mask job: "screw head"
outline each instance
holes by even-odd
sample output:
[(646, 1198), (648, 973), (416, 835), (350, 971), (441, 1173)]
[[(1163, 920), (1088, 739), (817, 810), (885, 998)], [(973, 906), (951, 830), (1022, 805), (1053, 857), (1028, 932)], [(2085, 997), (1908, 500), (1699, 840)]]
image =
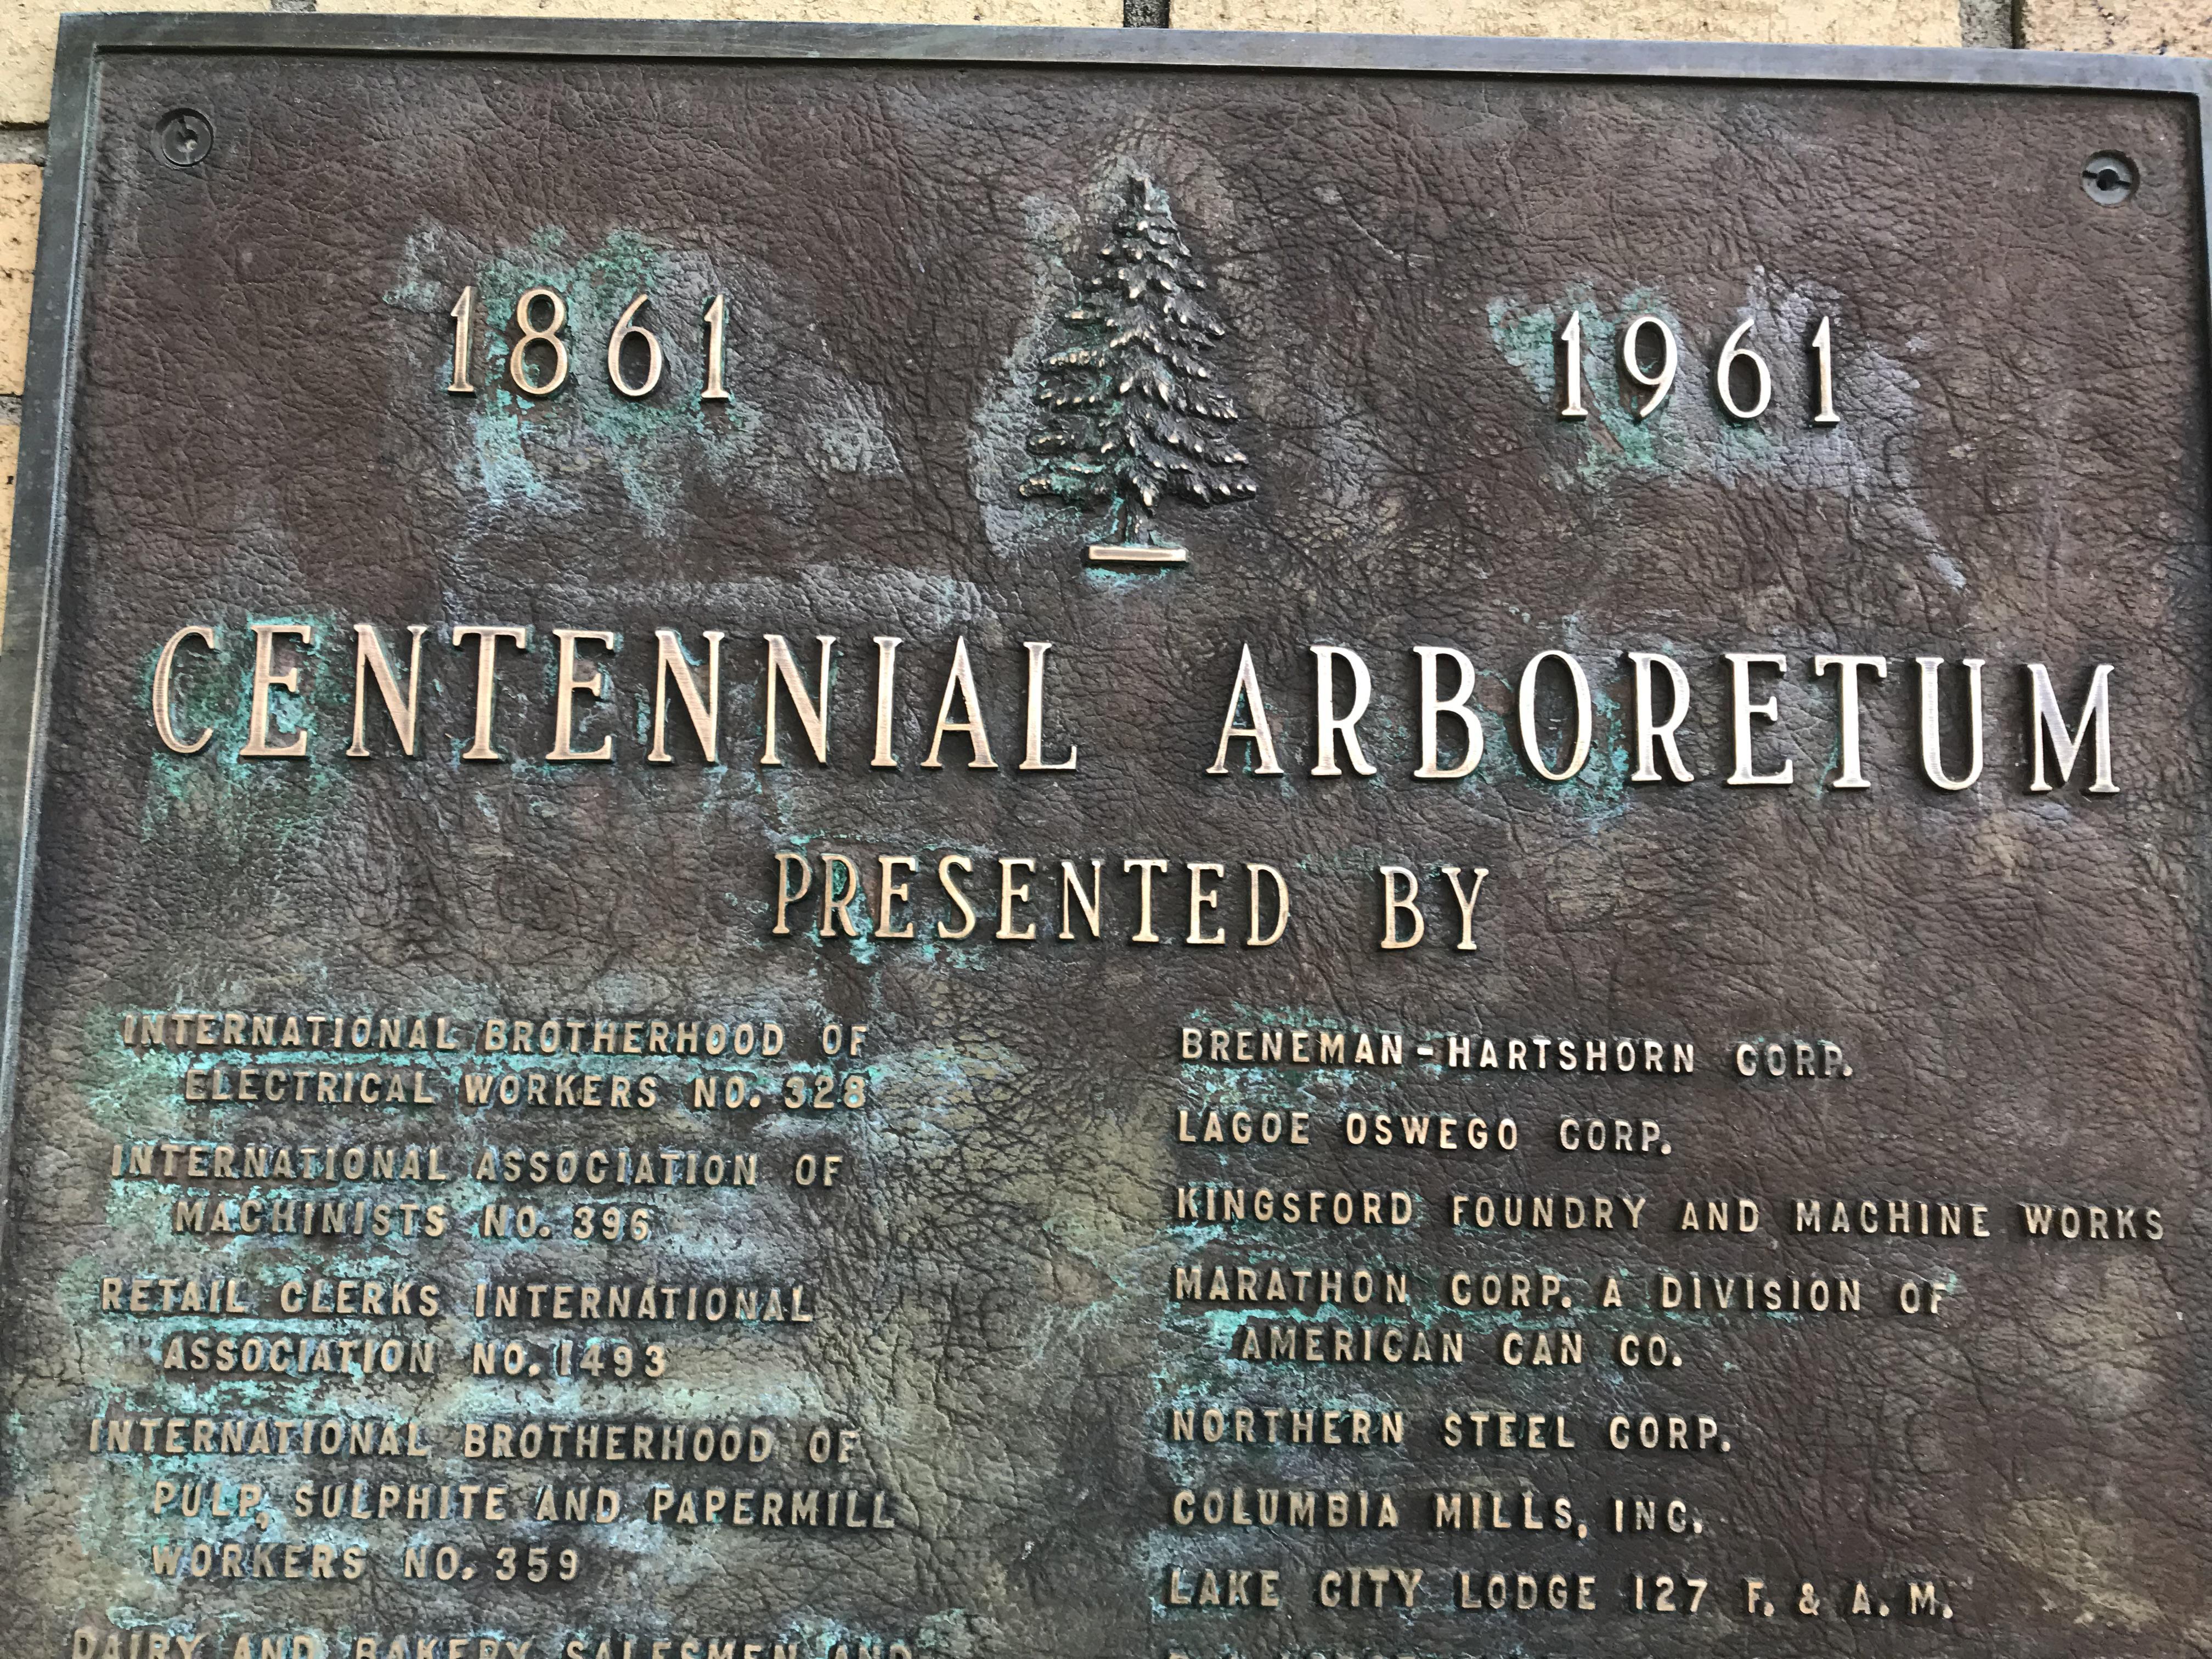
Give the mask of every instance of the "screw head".
[(156, 147), (164, 161), (179, 168), (198, 166), (211, 152), (215, 133), (211, 119), (201, 111), (188, 106), (171, 110), (162, 117), (157, 127)]
[(2116, 152), (2100, 152), (2092, 155), (2083, 165), (2081, 178), (2082, 188), (2092, 201), (2102, 206), (2117, 206), (2129, 200), (2136, 192), (2141, 181), (2136, 166), (2129, 157)]

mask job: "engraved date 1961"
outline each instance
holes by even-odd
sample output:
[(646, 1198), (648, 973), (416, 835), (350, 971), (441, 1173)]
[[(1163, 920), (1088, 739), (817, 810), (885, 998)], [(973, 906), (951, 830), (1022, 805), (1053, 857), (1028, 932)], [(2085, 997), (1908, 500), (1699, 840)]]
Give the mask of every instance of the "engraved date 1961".
[[(1618, 333), (1618, 366), (1627, 410), (1638, 423), (1657, 416), (1676, 386), (1682, 351), (1674, 328), (1666, 319), (1648, 312), (1629, 318)], [(1726, 337), (1711, 367), (1711, 389), (1717, 403), (1731, 421), (1747, 425), (1767, 416), (1773, 400), (1777, 378), (1766, 361), (1750, 343), (1756, 319), (1745, 318)], [(1583, 313), (1571, 310), (1553, 335), (1557, 362), (1555, 413), (1562, 422), (1587, 419)], [(1824, 427), (1841, 423), (1834, 402), (1834, 348), (1832, 319), (1824, 314), (1805, 343), (1811, 368), (1806, 388), (1809, 424)]]

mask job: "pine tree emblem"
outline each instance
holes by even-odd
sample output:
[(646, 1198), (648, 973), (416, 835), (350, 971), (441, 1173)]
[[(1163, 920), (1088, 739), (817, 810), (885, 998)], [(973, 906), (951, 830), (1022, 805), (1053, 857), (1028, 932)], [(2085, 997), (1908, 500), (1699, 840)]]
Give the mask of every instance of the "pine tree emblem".
[(1128, 199), (1101, 252), (1103, 268), (1083, 283), (1083, 298), (1062, 317), (1070, 343), (1042, 364), (1036, 401), (1048, 411), (1027, 445), (1038, 461), (1019, 487), (1024, 497), (1048, 495), (1109, 512), (1109, 538), (1089, 547), (1091, 562), (1109, 564), (1170, 564), (1186, 560), (1184, 548), (1158, 538), (1151, 519), (1170, 491), (1206, 507), (1256, 495), (1245, 455), (1225, 435), (1238, 410), (1201, 360), (1228, 331), (1198, 300), (1207, 282), (1178, 230), (1166, 190), (1141, 175), (1130, 181)]

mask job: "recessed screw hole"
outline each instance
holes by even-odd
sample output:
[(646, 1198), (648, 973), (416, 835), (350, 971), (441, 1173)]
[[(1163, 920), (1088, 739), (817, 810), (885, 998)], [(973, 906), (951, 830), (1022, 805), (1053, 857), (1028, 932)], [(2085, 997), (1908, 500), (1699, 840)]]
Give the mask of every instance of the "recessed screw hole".
[(2128, 157), (2115, 152), (2103, 152), (2092, 155), (2084, 164), (2081, 174), (2082, 188), (2093, 202), (2104, 206), (2116, 206), (2127, 201), (2136, 193), (2141, 179), (2135, 165)]
[(164, 160), (173, 166), (186, 168), (198, 165), (211, 152), (215, 131), (210, 118), (199, 110), (184, 107), (171, 110), (161, 118), (156, 131), (156, 149)]

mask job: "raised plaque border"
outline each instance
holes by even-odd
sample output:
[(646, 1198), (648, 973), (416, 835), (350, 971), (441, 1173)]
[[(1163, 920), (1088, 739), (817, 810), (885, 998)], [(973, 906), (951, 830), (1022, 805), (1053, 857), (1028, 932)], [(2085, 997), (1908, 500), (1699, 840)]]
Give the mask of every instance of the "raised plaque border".
[(34, 878), (49, 684), (66, 512), (66, 470), (99, 75), (106, 54), (514, 57), (684, 61), (799, 60), (1388, 74), (1893, 88), (1939, 87), (2166, 95), (2192, 100), (2197, 136), (2199, 313), (2193, 320), (2207, 355), (2201, 386), (2212, 386), (2212, 59), (2010, 50), (1017, 26), (386, 16), (368, 15), (119, 12), (66, 15), (59, 19), (0, 654), (0, 936), (8, 951), (0, 1010), (0, 1252), (7, 1237), (22, 983)]

